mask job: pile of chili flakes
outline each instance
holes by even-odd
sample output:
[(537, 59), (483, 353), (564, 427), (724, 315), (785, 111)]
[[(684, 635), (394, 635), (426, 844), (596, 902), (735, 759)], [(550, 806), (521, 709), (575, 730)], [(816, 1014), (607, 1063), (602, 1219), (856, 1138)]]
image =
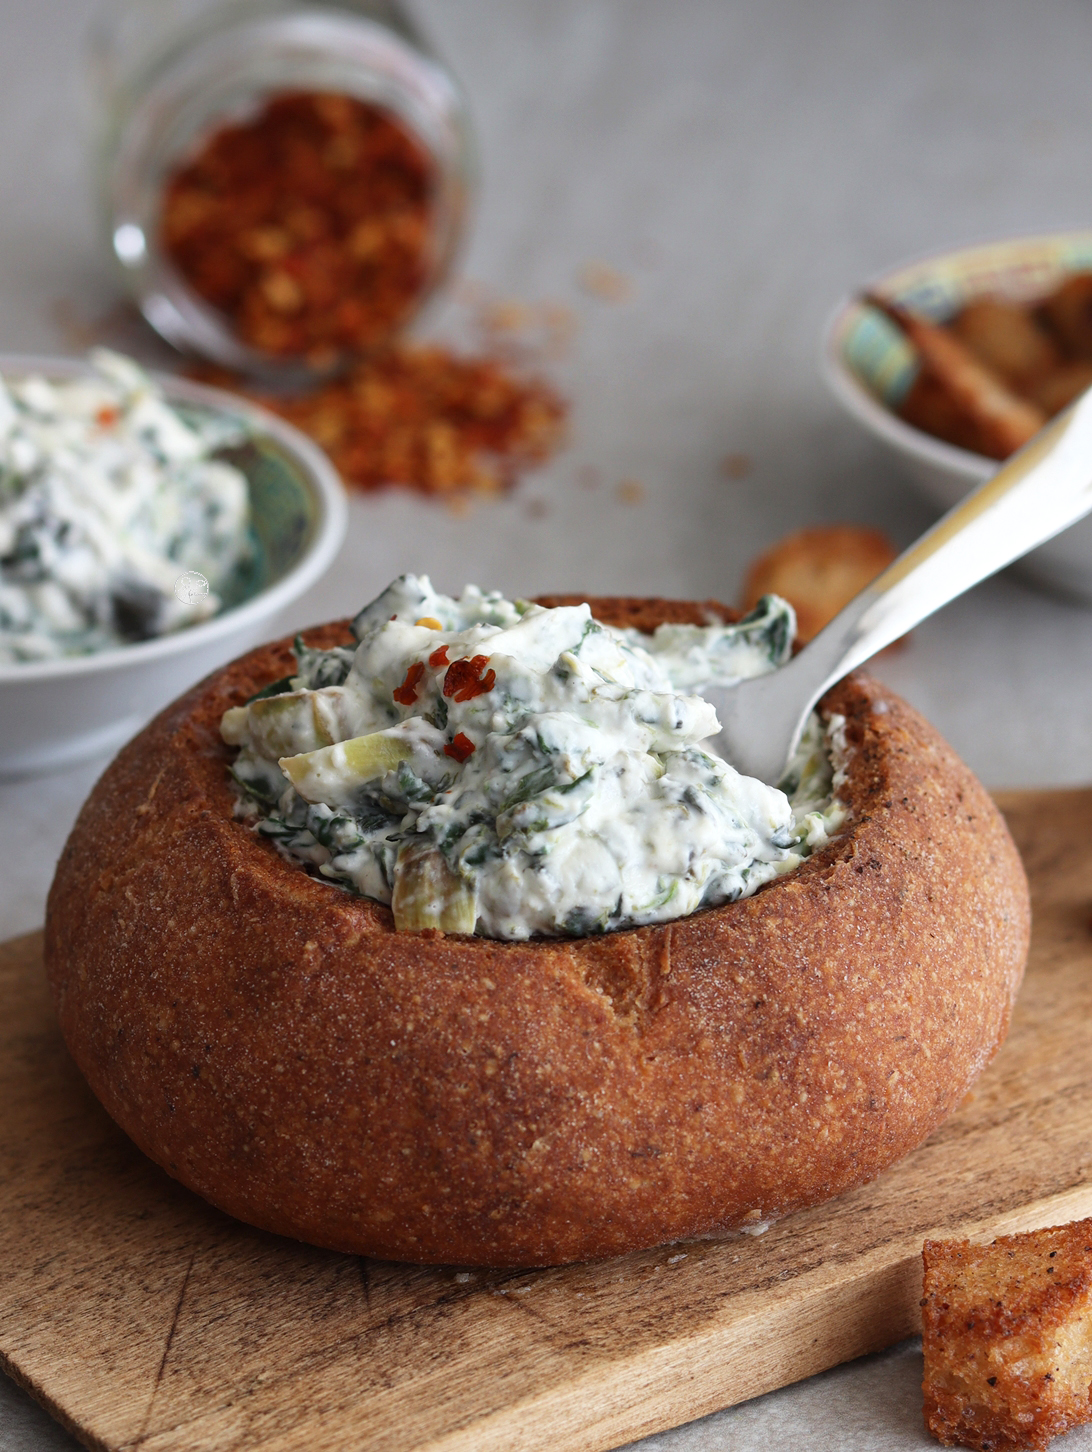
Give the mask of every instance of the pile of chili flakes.
[(344, 94), (288, 91), (271, 97), (254, 117), (217, 129), (165, 184), (160, 226), (163, 249), (195, 292), (225, 316), (242, 342), (273, 356), (303, 358), (318, 367), (384, 342), (415, 310), (430, 279), (433, 163), (412, 135), (388, 111)]
[[(251, 396), (299, 427), (327, 451), (347, 484), (366, 491), (394, 485), (452, 498), (497, 493), (554, 451), (561, 439), (567, 407), (550, 385), (532, 375), (512, 338), (534, 315), (526, 309), (484, 307), (482, 313), (483, 350), (476, 356), (393, 339), (428, 283), (431, 162), (391, 113), (352, 97), (318, 92), (290, 92), (273, 96), (253, 118), (217, 129), (165, 185), (161, 225), (164, 249), (196, 292), (224, 314), (243, 341), (267, 354), (304, 359), (316, 367), (343, 366), (341, 374), (293, 396), (258, 391), (258, 384), (215, 368), (200, 369), (198, 376)], [(566, 319), (547, 310), (542, 324), (554, 343), (566, 332)]]
[(563, 440), (567, 405), (549, 384), (494, 356), (461, 356), (442, 346), (403, 343), (357, 362), (345, 376), (322, 384), (310, 392), (289, 397), (258, 392), (233, 376), (204, 369), (201, 376), (219, 385), (245, 392), (308, 434), (326, 451), (348, 486), (369, 491), (393, 485), (447, 497), (497, 493), (511, 486), (522, 471), (546, 461)]

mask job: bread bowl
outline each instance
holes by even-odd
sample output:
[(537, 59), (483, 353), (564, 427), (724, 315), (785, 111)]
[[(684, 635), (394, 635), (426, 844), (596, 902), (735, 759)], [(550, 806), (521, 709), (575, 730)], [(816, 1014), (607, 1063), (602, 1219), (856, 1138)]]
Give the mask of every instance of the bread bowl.
[[(524, 1266), (565, 1262), (758, 1225), (862, 1184), (923, 1140), (956, 1106), (1003, 1039), (1026, 956), (1029, 926), (1026, 878), (1002, 819), (982, 787), (921, 716), (875, 681), (858, 674), (833, 688), (821, 709), (846, 716), (848, 825), (833, 842), (753, 896), (674, 921), (582, 939), (514, 941), (395, 931), (390, 909), (312, 878), (235, 818), (220, 716), (291, 666), (288, 640), (247, 654), (182, 697), (121, 752), (87, 801), (59, 863), (47, 913), (46, 963), (63, 1033), (75, 1060), (114, 1119), (170, 1174), (224, 1210), (262, 1228), (344, 1251), (415, 1262)], [(703, 620), (708, 606), (593, 599), (596, 619), (649, 628), (662, 618)], [(325, 647), (348, 639), (345, 621), (308, 633), (308, 644)]]

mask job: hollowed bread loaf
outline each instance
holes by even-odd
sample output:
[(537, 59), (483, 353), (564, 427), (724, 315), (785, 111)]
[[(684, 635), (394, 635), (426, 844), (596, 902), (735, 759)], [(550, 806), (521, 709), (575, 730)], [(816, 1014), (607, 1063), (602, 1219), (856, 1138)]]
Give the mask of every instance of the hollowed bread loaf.
[[(48, 907), (45, 958), (63, 1033), (74, 1058), (108, 1111), (143, 1150), (183, 1184), (248, 1223), (323, 1246), (395, 1260), (521, 1267), (566, 1262), (752, 1225), (825, 1200), (870, 1179), (923, 1140), (957, 1105), (1004, 1038), (1027, 953), (1030, 917), (1024, 871), (1000, 814), (976, 779), (919, 714), (874, 680), (857, 674), (830, 691), (820, 709), (845, 715), (851, 755), (843, 795), (853, 814), (840, 836), (796, 871), (743, 900), (673, 922), (588, 939), (513, 941), (395, 932), (390, 910), (315, 879), (236, 818), (220, 715), (294, 667), (287, 639), (251, 652), (183, 695), (121, 752), (86, 802), (58, 865)], [(649, 628), (664, 617), (707, 620), (709, 606), (598, 599), (597, 618)], [(307, 632), (311, 645), (329, 646), (349, 638), (344, 621)]]

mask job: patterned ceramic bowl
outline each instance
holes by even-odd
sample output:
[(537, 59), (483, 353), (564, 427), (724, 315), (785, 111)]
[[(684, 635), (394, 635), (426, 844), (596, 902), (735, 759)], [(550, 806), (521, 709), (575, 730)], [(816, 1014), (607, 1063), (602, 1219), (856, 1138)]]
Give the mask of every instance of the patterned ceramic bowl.
[[(115, 748), (135, 732), (154, 712), (213, 669), (275, 633), (275, 617), (309, 588), (331, 564), (344, 536), (348, 516), (344, 492), (332, 464), (316, 446), (285, 422), (236, 396), (173, 377), (158, 378), (170, 403), (229, 414), (245, 423), (250, 441), (232, 452), (232, 461), (247, 476), (256, 544), (255, 564), (219, 613), (204, 622), (152, 639), (80, 656), (0, 666), (0, 777), (24, 776), (55, 769)], [(11, 377), (36, 372), (52, 378), (73, 377), (89, 370), (87, 364), (66, 360), (10, 356), (0, 358), (0, 375)]]
[[(841, 301), (824, 334), (822, 363), (825, 380), (846, 410), (890, 451), (911, 481), (935, 504), (946, 510), (998, 468), (996, 461), (949, 444), (905, 423), (894, 411), (908, 390), (917, 368), (915, 355), (900, 331), (881, 314), (859, 301), (859, 294)], [(871, 280), (861, 291), (877, 291), (934, 320), (944, 321), (972, 298), (988, 294), (1020, 302), (1033, 301), (1053, 291), (1071, 272), (1092, 269), (1092, 231), (1008, 240), (939, 255), (906, 264)], [(1092, 603), (1092, 518), (1087, 518), (1021, 560), (1017, 568), (1036, 583)]]

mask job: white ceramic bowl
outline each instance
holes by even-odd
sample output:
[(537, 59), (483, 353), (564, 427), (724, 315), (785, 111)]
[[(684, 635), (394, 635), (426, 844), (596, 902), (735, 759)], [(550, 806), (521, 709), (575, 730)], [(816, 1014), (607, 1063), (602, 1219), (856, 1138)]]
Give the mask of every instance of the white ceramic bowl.
[[(26, 776), (59, 768), (119, 746), (158, 709), (216, 667), (270, 636), (272, 619), (311, 586), (331, 564), (346, 532), (347, 508), (343, 488), (331, 463), (315, 445), (286, 422), (234, 395), (173, 377), (158, 378), (169, 401), (213, 409), (242, 419), (254, 441), (243, 456), (234, 459), (247, 477), (263, 571), (258, 588), (237, 604), (202, 623), (154, 639), (86, 655), (41, 662), (0, 665), (0, 777)], [(57, 379), (89, 371), (84, 363), (50, 358), (0, 355), (0, 375), (18, 376), (36, 372)]]
[[(934, 503), (946, 511), (971, 489), (996, 471), (998, 462), (944, 442), (904, 422), (892, 410), (907, 388), (915, 367), (914, 355), (899, 330), (875, 310), (860, 303), (858, 293), (841, 301), (824, 332), (822, 359), (824, 378), (845, 409), (890, 451), (906, 476)], [(971, 298), (988, 294), (1024, 303), (1051, 292), (1071, 272), (1092, 269), (1092, 232), (1086, 231), (1003, 241), (932, 256), (899, 266), (869, 281), (859, 292), (873, 290), (935, 320), (945, 320)], [(1088, 517), (1025, 557), (1016, 568), (1036, 583), (1092, 604), (1092, 517)]]

